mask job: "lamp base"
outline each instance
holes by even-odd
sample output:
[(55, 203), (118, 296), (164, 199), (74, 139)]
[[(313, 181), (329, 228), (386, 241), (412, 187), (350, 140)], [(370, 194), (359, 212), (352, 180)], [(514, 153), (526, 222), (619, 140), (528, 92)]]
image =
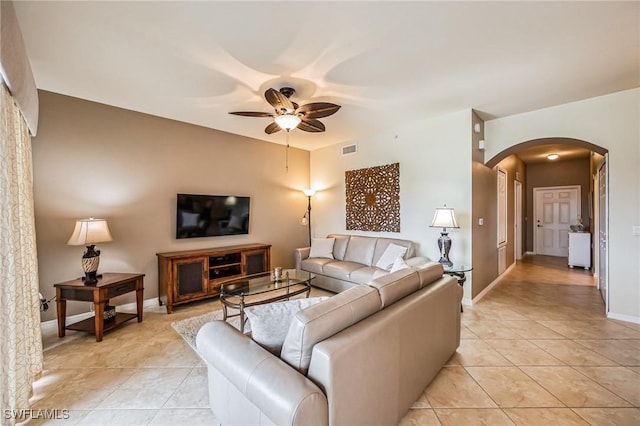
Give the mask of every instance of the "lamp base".
[(83, 255), (82, 260), (82, 266), (85, 273), (85, 277), (83, 279), (85, 285), (90, 284), (94, 284), (98, 282), (98, 277), (97, 272), (99, 264), (100, 258), (100, 251), (95, 249), (95, 245), (88, 245)]
[(441, 236), (438, 240), (438, 246), (441, 256), (438, 263), (451, 267), (453, 264), (449, 258), (449, 253), (451, 246), (451, 240), (447, 232), (441, 232)]
[(100, 278), (101, 279), (103, 276), (103, 274), (99, 274), (98, 275), (96, 271), (92, 272), (85, 273), (85, 276), (79, 278), (83, 281), (84, 285), (96, 284)]

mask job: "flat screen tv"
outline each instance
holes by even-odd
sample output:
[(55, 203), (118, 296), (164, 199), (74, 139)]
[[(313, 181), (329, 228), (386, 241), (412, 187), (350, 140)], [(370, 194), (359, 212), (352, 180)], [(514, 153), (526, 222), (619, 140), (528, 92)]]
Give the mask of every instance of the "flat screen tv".
[(249, 227), (250, 197), (242, 196), (198, 195), (190, 194), (177, 194), (176, 239), (244, 234), (248, 234)]

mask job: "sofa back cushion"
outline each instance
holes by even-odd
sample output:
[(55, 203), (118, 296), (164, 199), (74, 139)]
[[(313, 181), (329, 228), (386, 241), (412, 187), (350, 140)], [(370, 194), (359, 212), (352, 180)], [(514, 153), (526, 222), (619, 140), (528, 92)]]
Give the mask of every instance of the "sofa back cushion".
[(410, 268), (406, 269), (402, 269), (384, 276), (372, 280), (368, 285), (378, 291), (380, 296), (381, 304), (380, 309), (384, 308), (392, 304), (398, 300), (420, 289), (421, 288), (419, 274), (413, 269)]
[(282, 347), (281, 358), (290, 365), (306, 375), (311, 359), (313, 348), (316, 344), (369, 316), (378, 311), (381, 305), (380, 297), (377, 290), (366, 285), (360, 285), (351, 288), (328, 299), (298, 312), (293, 318)]
[(372, 263), (374, 265), (376, 265), (391, 243), (400, 246), (408, 248), (402, 257), (404, 259), (408, 259), (414, 257), (415, 252), (414, 248), (414, 244), (412, 241), (399, 239), (385, 238), (377, 238)]
[(372, 262), (376, 244), (377, 238), (373, 237), (359, 236), (351, 236), (349, 240), (344, 258), (345, 261), (349, 261), (365, 265), (366, 266), (372, 266)]
[(416, 268), (415, 268), (419, 276), (420, 280), (420, 288), (426, 287), (443, 276), (444, 272), (442, 264), (438, 262), (430, 261), (424, 264), (423, 264)]
[(331, 234), (326, 237), (329, 238), (334, 238), (335, 240), (333, 251), (334, 259), (339, 260), (344, 260), (344, 258), (351, 235)]

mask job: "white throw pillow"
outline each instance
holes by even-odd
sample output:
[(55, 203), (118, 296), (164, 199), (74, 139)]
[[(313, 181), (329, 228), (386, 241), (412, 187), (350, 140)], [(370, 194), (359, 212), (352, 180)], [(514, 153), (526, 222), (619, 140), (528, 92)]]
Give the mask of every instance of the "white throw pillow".
[(288, 301), (269, 303), (245, 308), (244, 311), (250, 323), (253, 340), (271, 352), (279, 356), (293, 316), (299, 311), (305, 308), (327, 299), (329, 297), (315, 297), (313, 298), (294, 299)]
[(309, 258), (325, 258), (334, 259), (333, 252), (333, 247), (335, 242), (335, 238), (329, 238), (321, 239), (313, 238), (310, 251)]
[(390, 243), (387, 247), (378, 261), (375, 266), (378, 268), (383, 269), (389, 271), (393, 266), (397, 258), (403, 257), (407, 250), (407, 248), (393, 243)]
[(409, 269), (411, 267), (401, 258), (403, 257), (398, 257), (391, 268), (390, 272), (393, 273), (399, 270), (405, 269)]

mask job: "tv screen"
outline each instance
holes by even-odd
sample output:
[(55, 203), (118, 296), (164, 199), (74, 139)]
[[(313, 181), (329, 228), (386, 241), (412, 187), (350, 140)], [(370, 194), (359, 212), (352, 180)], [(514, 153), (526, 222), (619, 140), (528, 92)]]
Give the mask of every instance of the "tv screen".
[(248, 234), (249, 226), (250, 198), (241, 196), (198, 195), (187, 194), (177, 194), (176, 239), (243, 234)]

